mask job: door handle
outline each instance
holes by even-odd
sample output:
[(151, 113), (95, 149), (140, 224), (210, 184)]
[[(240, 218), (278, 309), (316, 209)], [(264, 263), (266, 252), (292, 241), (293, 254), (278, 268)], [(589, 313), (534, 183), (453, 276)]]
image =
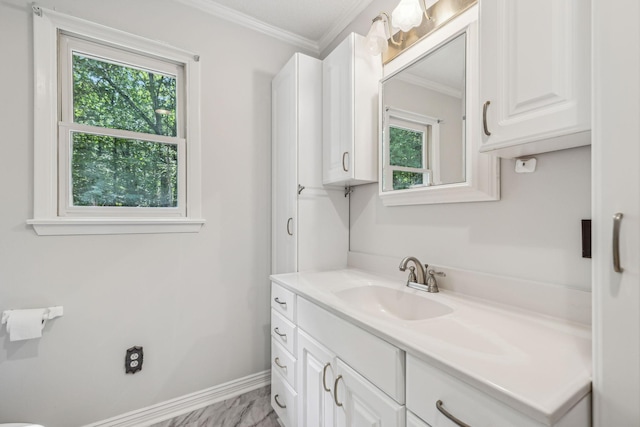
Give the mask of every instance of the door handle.
[(293, 233), (291, 229), (291, 224), (293, 220), (293, 218), (288, 218), (286, 226), (286, 228), (288, 235), (293, 236)]
[(339, 375), (336, 379), (334, 383), (334, 401), (336, 405), (336, 406), (341, 407), (343, 406), (343, 403), (338, 402), (338, 384), (341, 379), (343, 379), (342, 375)]
[(490, 104), (490, 101), (486, 101), (483, 106), (483, 128), (485, 135), (489, 136), (492, 134), (491, 133), (488, 128), (487, 119), (487, 111)]
[(331, 389), (326, 386), (326, 374), (327, 368), (331, 366), (330, 363), (326, 363), (326, 364), (323, 369), (322, 385), (323, 385), (324, 390), (330, 393), (331, 391)]
[(616, 273), (621, 273), (625, 270), (621, 267), (620, 258), (620, 241), (619, 243), (621, 221), (623, 217), (623, 213), (616, 213), (613, 217), (613, 227), (612, 246), (613, 264), (613, 268)]

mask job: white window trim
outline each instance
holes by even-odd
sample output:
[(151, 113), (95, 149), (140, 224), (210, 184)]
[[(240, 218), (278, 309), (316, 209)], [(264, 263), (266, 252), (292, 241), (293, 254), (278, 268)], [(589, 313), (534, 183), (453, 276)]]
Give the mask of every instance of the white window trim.
[[(391, 107), (386, 107), (385, 111), (383, 135), (384, 141), (384, 159), (383, 169), (385, 176), (385, 182), (393, 183), (393, 171), (402, 171), (419, 173), (423, 174), (424, 187), (441, 183), (439, 162), (440, 156), (440, 126), (441, 120), (435, 118)], [(431, 141), (423, 141), (423, 165), (427, 165), (427, 158), (431, 167), (419, 168), (414, 168), (390, 165), (390, 135), (389, 128), (390, 126), (422, 132), (425, 136), (427, 134), (426, 129), (431, 126)], [(394, 189), (387, 189), (384, 191), (390, 191)]]
[[(121, 31), (46, 9), (34, 6), (34, 218), (27, 221), (39, 235), (110, 234), (198, 232), (205, 221), (201, 216), (201, 195), (200, 98), (199, 90), (200, 80), (199, 57), (189, 52)], [(58, 215), (58, 119), (59, 115), (58, 96), (58, 32), (63, 32), (98, 41), (127, 50), (149, 54), (184, 64), (186, 108), (188, 112), (185, 125), (185, 137), (188, 142), (186, 157), (186, 216), (173, 218), (143, 217), (98, 217), (94, 218), (62, 217)]]

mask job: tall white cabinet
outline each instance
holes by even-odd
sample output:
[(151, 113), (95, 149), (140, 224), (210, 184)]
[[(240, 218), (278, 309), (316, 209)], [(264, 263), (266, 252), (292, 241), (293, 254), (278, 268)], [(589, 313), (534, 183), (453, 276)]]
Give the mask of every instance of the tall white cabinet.
[(590, 45), (591, 3), (583, 0), (481, 0), (480, 5), (480, 83), (483, 144), (480, 151), (510, 158), (590, 144), (590, 70), (591, 66)]
[(348, 37), (333, 50), (323, 61), (323, 184), (340, 185), (353, 185), (377, 182), (377, 132), (378, 86), (382, 73), (382, 65), (379, 57), (373, 56), (365, 49), (365, 38), (352, 32)]
[[(640, 171), (637, 166), (640, 159), (640, 51), (638, 47), (640, 32), (637, 20), (640, 15), (640, 3), (636, 0), (593, 0), (594, 30), (593, 44), (594, 64), (593, 94), (594, 98), (592, 163), (593, 185), (592, 197), (594, 234), (593, 238), (594, 352), (593, 394), (594, 398), (594, 427), (627, 426), (640, 426), (640, 190)], [(619, 231), (619, 258), (621, 271), (615, 272), (613, 253), (614, 217), (617, 212), (622, 214)]]
[(274, 79), (272, 85), (272, 274), (298, 271), (332, 269), (345, 267), (348, 248), (348, 201), (341, 190), (323, 188), (322, 179), (322, 61), (297, 53), (287, 63)]

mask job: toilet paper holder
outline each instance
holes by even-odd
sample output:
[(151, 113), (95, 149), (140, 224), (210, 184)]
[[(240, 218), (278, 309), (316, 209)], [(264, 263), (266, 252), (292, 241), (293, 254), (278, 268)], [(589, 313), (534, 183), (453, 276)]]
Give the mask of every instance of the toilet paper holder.
[[(63, 306), (52, 306), (54, 307), (49, 307), (44, 310), (43, 317), (43, 322), (59, 317), (63, 316), (64, 312), (63, 311)], [(13, 310), (5, 310), (2, 314), (1, 320), (0, 321), (0, 325), (4, 325), (8, 320)]]

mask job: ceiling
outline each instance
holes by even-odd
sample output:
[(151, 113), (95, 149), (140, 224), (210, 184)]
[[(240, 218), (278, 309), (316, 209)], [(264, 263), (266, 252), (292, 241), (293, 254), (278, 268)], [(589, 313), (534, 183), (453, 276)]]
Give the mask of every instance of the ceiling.
[(216, 16), (256, 30), (288, 42), (315, 53), (319, 53), (356, 17), (370, 4), (372, 0), (220, 0), (176, 0), (182, 3), (195, 7)]

